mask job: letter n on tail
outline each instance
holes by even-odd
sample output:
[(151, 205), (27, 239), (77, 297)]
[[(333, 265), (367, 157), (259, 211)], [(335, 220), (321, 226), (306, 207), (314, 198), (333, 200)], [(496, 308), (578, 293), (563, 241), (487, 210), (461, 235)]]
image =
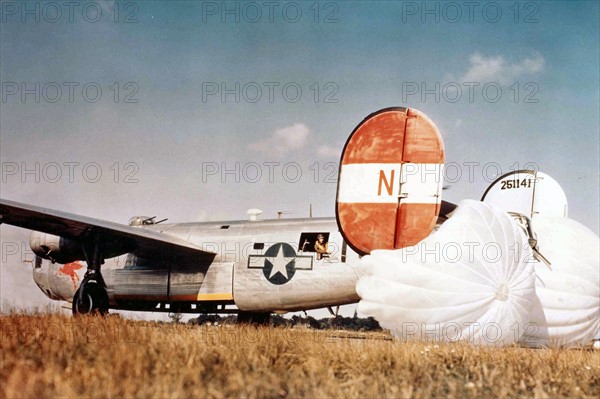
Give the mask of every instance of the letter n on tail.
[(391, 196), (393, 191), (393, 185), (394, 181), (395, 171), (393, 168), (391, 171), (391, 176), (389, 182), (383, 170), (380, 170), (379, 176), (378, 191), (378, 196), (381, 196), (382, 190), (382, 181), (385, 186), (385, 188), (389, 195)]

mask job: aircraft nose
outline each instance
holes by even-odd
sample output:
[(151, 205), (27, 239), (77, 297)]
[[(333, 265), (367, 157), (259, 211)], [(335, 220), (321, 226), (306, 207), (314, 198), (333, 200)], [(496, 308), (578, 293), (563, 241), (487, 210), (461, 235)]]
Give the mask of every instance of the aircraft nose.
[(77, 262), (75, 262), (63, 265), (58, 263), (52, 263), (39, 257), (36, 257), (33, 270), (33, 278), (35, 283), (45, 295), (54, 300), (58, 300), (71, 301), (82, 279), (82, 274), (85, 270), (85, 267)]
[(32, 272), (34, 281), (43, 293), (51, 299), (55, 299), (55, 294), (54, 296), (50, 288), (48, 272), (49, 262), (44, 262), (42, 258), (37, 255), (33, 263), (33, 268)]

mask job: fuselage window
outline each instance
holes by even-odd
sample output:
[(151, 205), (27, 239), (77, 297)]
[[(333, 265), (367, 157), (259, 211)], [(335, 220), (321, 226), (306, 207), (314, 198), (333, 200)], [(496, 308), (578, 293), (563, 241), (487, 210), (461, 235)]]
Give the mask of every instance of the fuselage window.
[(305, 252), (316, 253), (316, 259), (319, 260), (323, 258), (328, 258), (331, 252), (328, 247), (329, 238), (330, 232), (316, 232), (312, 233), (302, 233), (300, 237), (298, 252)]

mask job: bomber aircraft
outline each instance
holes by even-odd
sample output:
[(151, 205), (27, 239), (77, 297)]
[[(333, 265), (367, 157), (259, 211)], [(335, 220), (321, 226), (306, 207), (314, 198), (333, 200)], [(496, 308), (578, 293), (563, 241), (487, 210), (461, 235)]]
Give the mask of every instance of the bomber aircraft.
[(71, 302), (73, 314), (106, 313), (111, 309), (189, 313), (237, 313), (240, 321), (265, 322), (271, 313), (335, 307), (360, 301), (355, 286), (361, 274), (359, 258), (374, 249), (396, 249), (416, 244), (447, 219), (456, 206), (442, 200), (444, 148), (439, 130), (424, 113), (410, 108), (393, 107), (380, 110), (367, 116), (351, 133), (342, 152), (339, 170), (335, 218), (258, 220), (259, 210), (249, 210), (250, 220), (235, 221), (168, 224), (151, 217), (136, 216), (125, 225), (0, 199), (0, 222), (33, 230), (30, 237), (30, 246), (36, 255), (33, 265), (33, 277), (40, 289), (51, 299)]

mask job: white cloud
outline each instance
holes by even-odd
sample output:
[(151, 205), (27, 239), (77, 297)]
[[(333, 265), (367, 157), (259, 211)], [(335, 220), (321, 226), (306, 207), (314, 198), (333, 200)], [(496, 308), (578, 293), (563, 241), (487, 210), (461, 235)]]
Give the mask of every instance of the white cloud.
[(318, 146), (317, 153), (319, 157), (332, 159), (331, 158), (339, 159), (341, 155), (343, 147), (343, 145), (338, 146), (334, 146), (326, 144), (322, 144)]
[(249, 148), (267, 155), (278, 157), (282, 157), (292, 152), (300, 150), (304, 147), (308, 140), (310, 134), (310, 130), (304, 123), (295, 123), (293, 125), (276, 130), (269, 138), (250, 144)]
[(478, 53), (474, 53), (470, 58), (470, 68), (459, 80), (463, 82), (496, 82), (504, 85), (514, 83), (524, 76), (537, 74), (544, 69), (545, 61), (542, 55), (536, 53), (518, 62), (510, 64), (505, 60), (503, 56), (493, 56), (487, 57)]

